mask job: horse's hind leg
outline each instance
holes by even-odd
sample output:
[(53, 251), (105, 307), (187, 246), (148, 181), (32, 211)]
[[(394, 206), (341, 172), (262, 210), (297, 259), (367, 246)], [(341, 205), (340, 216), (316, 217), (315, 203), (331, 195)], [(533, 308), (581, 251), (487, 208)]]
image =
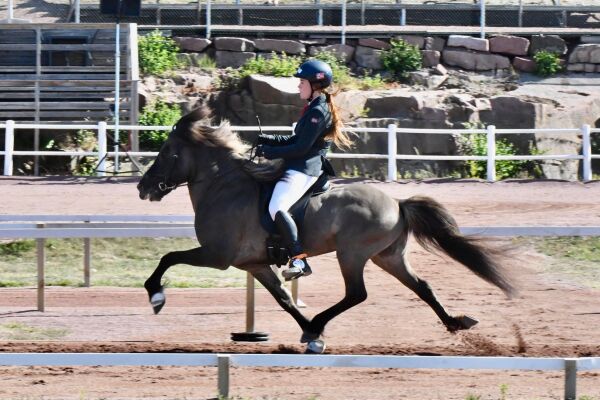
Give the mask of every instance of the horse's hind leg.
[(418, 277), (412, 269), (405, 254), (406, 239), (401, 238), (395, 243), (387, 249), (371, 259), (373, 262), (389, 273), (418, 295), (424, 301), (431, 307), (449, 331), (453, 332), (462, 329), (468, 329), (479, 322), (475, 319), (465, 316), (454, 317), (449, 315), (436, 296), (429, 284), (424, 280)]
[(309, 325), (309, 321), (299, 310), (294, 302), (290, 292), (284, 287), (281, 281), (275, 273), (270, 267), (265, 265), (260, 268), (255, 269), (248, 269), (252, 274), (271, 294), (282, 308), (292, 316), (300, 326), (303, 331), (305, 331)]

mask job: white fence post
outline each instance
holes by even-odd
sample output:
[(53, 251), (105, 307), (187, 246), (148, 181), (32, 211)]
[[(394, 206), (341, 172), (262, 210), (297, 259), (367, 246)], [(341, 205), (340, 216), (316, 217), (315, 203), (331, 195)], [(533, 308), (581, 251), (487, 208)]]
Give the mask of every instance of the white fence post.
[(230, 356), (228, 355), (218, 355), (217, 359), (218, 371), (218, 394), (220, 398), (229, 398), (229, 378)]
[(396, 124), (389, 124), (388, 127), (388, 181), (397, 181), (397, 141)]
[(480, 0), (480, 36), (483, 40), (485, 38), (486, 24), (486, 7), (485, 0)]
[(99, 163), (97, 169), (97, 176), (106, 176), (106, 169), (107, 147), (107, 123), (101, 120), (98, 124), (98, 153)]
[(255, 284), (253, 275), (249, 272), (247, 272), (246, 289), (246, 332), (254, 332), (255, 328)]
[(487, 128), (487, 134), (486, 132), (487, 140), (487, 180), (490, 182), (496, 182), (496, 167), (495, 163), (496, 153), (496, 142), (495, 131), (496, 127), (493, 125), (489, 125)]
[(564, 396), (565, 400), (576, 400), (576, 390), (577, 368), (577, 359), (565, 359), (565, 389)]
[(4, 167), (3, 174), (6, 176), (12, 176), (13, 172), (13, 162), (14, 140), (14, 120), (7, 120), (5, 130), (5, 146), (4, 163)]
[(592, 176), (591, 139), (591, 126), (585, 123), (582, 127), (582, 149), (583, 161), (582, 159), (583, 167), (583, 181), (587, 182), (592, 180)]
[(211, 0), (207, 0), (206, 9), (206, 38), (209, 39), (211, 38)]
[[(45, 312), (45, 265), (46, 257), (45, 246), (46, 242), (45, 238), (37, 238), (36, 241), (37, 267), (37, 310), (41, 312)], [(42, 223), (41, 224), (37, 224), (37, 228), (44, 228), (46, 224)]]
[(346, 42), (346, 15), (347, 7), (346, 0), (342, 0), (341, 21), (341, 44), (345, 44)]

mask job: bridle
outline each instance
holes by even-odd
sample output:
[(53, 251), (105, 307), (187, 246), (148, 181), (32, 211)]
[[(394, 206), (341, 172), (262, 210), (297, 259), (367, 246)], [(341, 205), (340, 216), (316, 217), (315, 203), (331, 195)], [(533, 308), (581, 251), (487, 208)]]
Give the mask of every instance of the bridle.
[[(161, 175), (153, 174), (149, 175), (156, 177), (163, 178), (157, 185), (159, 190), (162, 192), (173, 190), (181, 186), (188, 186), (190, 187), (207, 180), (207, 178), (198, 179), (191, 182), (176, 183), (170, 182), (172, 172), (175, 168), (179, 155), (177, 154), (172, 154), (169, 158), (169, 163), (165, 174)], [(235, 165), (221, 173), (217, 173), (210, 181), (206, 190), (208, 191), (218, 179), (224, 177), (232, 172), (241, 168), (239, 165)], [(249, 159), (244, 160), (244, 163), (251, 162), (256, 158), (256, 143), (250, 150), (250, 155)]]
[[(172, 172), (179, 157), (179, 154), (172, 154), (169, 158), (169, 167), (164, 175), (162, 175), (163, 180), (159, 182), (157, 186), (161, 192), (165, 192), (171, 190), (173, 190), (180, 186), (184, 185), (185, 183), (180, 184), (174, 183), (169, 183), (171, 176)], [(161, 175), (155, 175), (153, 176), (161, 177)]]

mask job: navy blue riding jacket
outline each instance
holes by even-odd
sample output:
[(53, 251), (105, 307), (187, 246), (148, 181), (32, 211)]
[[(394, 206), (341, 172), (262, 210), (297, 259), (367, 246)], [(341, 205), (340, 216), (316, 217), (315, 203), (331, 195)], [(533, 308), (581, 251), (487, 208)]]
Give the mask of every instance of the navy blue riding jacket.
[(331, 141), (324, 138), (332, 130), (332, 116), (324, 94), (310, 101), (307, 109), (296, 124), (293, 135), (260, 135), (259, 139), (265, 159), (276, 159), (280, 158), (284, 160), (286, 170), (295, 170), (311, 176), (319, 176), (323, 168), (323, 162), (328, 163), (324, 158), (331, 145)]

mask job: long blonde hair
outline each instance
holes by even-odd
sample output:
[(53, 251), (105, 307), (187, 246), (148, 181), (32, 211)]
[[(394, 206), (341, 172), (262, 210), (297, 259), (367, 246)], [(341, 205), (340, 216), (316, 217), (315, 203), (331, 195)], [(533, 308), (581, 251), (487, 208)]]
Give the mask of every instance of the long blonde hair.
[(337, 93), (329, 93), (328, 91), (322, 90), (322, 93), (324, 93), (331, 113), (332, 119), (332, 128), (325, 138), (333, 141), (336, 146), (341, 149), (348, 149), (352, 146), (353, 142), (349, 135), (342, 130), (343, 126), (343, 122), (340, 116), (338, 108), (334, 103), (333, 98)]

